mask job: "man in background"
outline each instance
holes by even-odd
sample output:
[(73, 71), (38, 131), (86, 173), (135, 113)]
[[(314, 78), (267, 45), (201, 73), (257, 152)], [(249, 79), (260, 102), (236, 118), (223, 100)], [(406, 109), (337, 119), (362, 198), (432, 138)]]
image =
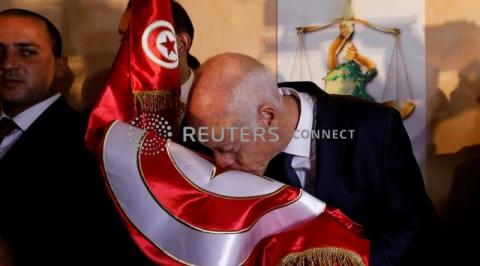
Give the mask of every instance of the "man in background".
[(56, 84), (65, 74), (67, 60), (62, 54), (62, 39), (58, 30), (48, 19), (36, 13), (21, 9), (0, 10), (0, 102), (3, 107), (0, 117), (0, 231), (1, 255), (7, 257), (4, 261), (13, 260), (13, 265), (89, 265), (96, 262), (100, 265), (117, 265), (122, 262), (132, 265), (143, 265), (142, 263), (132, 264), (128, 246), (123, 246), (128, 237), (121, 224), (115, 223), (118, 219), (112, 209), (96, 164), (84, 147), (84, 122), (79, 114), (72, 110), (61, 95)]

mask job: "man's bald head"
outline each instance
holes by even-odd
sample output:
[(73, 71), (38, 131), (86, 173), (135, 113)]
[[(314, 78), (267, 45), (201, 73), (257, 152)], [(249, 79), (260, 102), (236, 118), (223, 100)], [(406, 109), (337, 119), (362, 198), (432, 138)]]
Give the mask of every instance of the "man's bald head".
[[(213, 152), (215, 159), (215, 164), (221, 168), (236, 169), (262, 175), (265, 170), (269, 160), (285, 146), (284, 140), (280, 138), (286, 119), (280, 117), (290, 110), (284, 109), (284, 98), (279, 92), (277, 85), (273, 76), (264, 65), (249, 56), (239, 54), (225, 53), (214, 57), (208, 60), (201, 66), (196, 83), (190, 93), (187, 112), (188, 123), (196, 129), (198, 139)], [(206, 129), (206, 141), (201, 132), (202, 129)], [(260, 137), (247, 138), (254, 135)]]
[[(202, 68), (201, 67), (200, 76), (208, 76), (209, 80), (204, 79), (203, 81), (224, 84), (222, 88), (224, 90), (233, 90), (242, 79), (248, 74), (265, 68), (260, 62), (246, 55), (231, 53), (225, 53), (213, 57), (207, 60)], [(209, 86), (203, 87), (202, 85), (201, 89), (209, 89)]]
[(258, 108), (263, 104), (270, 104), (276, 108), (280, 108), (280, 104), (281, 96), (278, 92), (277, 86), (273, 76), (265, 66), (253, 58), (245, 55), (233, 53), (226, 53), (212, 57), (203, 64), (198, 74), (198, 79), (194, 85), (190, 95), (189, 112), (189, 121), (194, 122), (199, 122), (205, 126), (204, 116), (211, 122), (216, 123), (220, 119), (237, 124), (252, 126), (256, 121)]

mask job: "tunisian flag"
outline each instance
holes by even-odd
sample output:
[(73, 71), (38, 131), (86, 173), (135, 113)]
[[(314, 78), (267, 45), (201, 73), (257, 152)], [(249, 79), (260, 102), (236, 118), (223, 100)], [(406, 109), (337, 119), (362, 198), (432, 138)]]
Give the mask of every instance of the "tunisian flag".
[(100, 155), (102, 142), (106, 129), (113, 121), (118, 120), (126, 122), (132, 121), (133, 125), (150, 130), (156, 130), (148, 122), (155, 122), (157, 114), (169, 122), (174, 127), (169, 131), (176, 133), (178, 126), (180, 84), (178, 66), (178, 54), (171, 10), (170, 0), (132, 0), (132, 6), (130, 28), (124, 38), (117, 56), (107, 78), (104, 90), (92, 111), (89, 122), (86, 137), (87, 147)]
[[(160, 133), (154, 126), (161, 116), (161, 121), (170, 121), (171, 128), (169, 132), (173, 135), (159, 134), (163, 137), (175, 137), (178, 128), (180, 84), (178, 66), (178, 53), (172, 16), (170, 0), (132, 0), (130, 26), (108, 75), (102, 92), (91, 113), (85, 139), (86, 145), (96, 156), (101, 165), (104, 176), (107, 175), (102, 160), (105, 136), (110, 126), (115, 121), (123, 121), (140, 128)], [(108, 186), (109, 192), (133, 239), (143, 252), (152, 260), (161, 264), (164, 255), (145, 238), (135, 227), (124, 213), (110, 187)]]
[(132, 238), (143, 253), (157, 265), (272, 265), (368, 265), (369, 244), (357, 231), (358, 227), (337, 210), (329, 210), (323, 202), (303, 191), (269, 179), (239, 171), (217, 171), (214, 165), (197, 154), (182, 146), (165, 140), (178, 124), (179, 104), (179, 87), (178, 56), (169, 0), (133, 0), (131, 25), (107, 80), (104, 91), (92, 113), (86, 138), (87, 146), (97, 153), (110, 195)]

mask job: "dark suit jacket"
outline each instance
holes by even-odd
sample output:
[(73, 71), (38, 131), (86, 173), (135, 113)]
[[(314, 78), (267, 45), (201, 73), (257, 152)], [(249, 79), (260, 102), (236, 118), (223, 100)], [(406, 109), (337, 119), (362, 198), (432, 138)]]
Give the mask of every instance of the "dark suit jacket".
[(317, 96), (317, 106), (316, 129), (329, 131), (346, 129), (355, 130), (353, 139), (318, 139), (316, 143), (316, 174), (314, 195), (331, 206), (339, 208), (351, 218), (364, 226), (366, 235), (371, 241), (371, 265), (389, 265), (408, 264), (412, 259), (418, 264), (420, 259), (417, 255), (425, 253), (431, 235), (437, 227), (437, 218), (432, 204), (426, 193), (421, 173), (412, 152), (411, 143), (397, 111), (379, 104), (371, 103), (353, 97), (326, 94), (312, 82), (289, 82), (279, 84), (279, 87), (288, 87)]
[(143, 265), (143, 258), (128, 236), (125, 229), (106, 192), (104, 182), (100, 175), (96, 164), (84, 146), (84, 124), (80, 115), (69, 108), (64, 99), (60, 98), (49, 107), (24, 133), (0, 161), (0, 237), (6, 240), (12, 249), (16, 265)]

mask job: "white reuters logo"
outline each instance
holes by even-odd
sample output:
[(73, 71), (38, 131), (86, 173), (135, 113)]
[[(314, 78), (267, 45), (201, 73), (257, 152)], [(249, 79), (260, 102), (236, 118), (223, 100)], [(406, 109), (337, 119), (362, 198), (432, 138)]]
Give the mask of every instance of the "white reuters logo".
[[(165, 148), (171, 137), (173, 136), (171, 124), (163, 117), (157, 114), (144, 113), (142, 116), (137, 117), (130, 122), (129, 130), (128, 135), (128, 140), (132, 147), (141, 153), (145, 155), (157, 155), (165, 151)], [(149, 132), (155, 133), (153, 138), (144, 139), (139, 142), (134, 141), (132, 131), (134, 127), (143, 129)]]
[(175, 69), (178, 65), (178, 49), (177, 49), (175, 32), (173, 26), (167, 21), (162, 20), (158, 20), (149, 25), (145, 30), (142, 36), (142, 48), (146, 55), (150, 60), (156, 64), (169, 69)]

